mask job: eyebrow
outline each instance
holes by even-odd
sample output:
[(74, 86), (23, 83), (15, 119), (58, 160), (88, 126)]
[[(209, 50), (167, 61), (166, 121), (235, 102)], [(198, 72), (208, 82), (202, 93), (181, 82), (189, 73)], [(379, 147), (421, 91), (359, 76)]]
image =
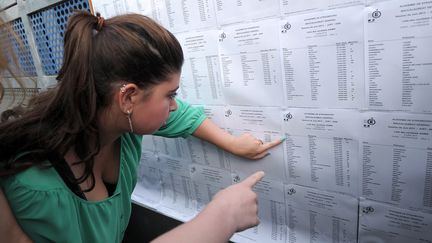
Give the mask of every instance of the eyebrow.
[(170, 92), (176, 92), (179, 88), (179, 86), (176, 87), (176, 88), (169, 91)]

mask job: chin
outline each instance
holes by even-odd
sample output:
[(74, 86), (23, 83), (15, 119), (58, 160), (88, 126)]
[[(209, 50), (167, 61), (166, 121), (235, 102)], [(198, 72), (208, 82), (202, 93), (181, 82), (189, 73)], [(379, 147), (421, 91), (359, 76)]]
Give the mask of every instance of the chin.
[(152, 129), (154, 130), (148, 133), (151, 134), (152, 134), (156, 132), (161, 129), (164, 125), (159, 126), (158, 128)]
[(165, 120), (164, 122), (162, 122), (156, 127), (152, 129), (150, 128), (146, 130), (148, 131), (145, 131), (145, 134), (152, 134), (156, 132), (160, 129), (164, 127), (166, 124)]

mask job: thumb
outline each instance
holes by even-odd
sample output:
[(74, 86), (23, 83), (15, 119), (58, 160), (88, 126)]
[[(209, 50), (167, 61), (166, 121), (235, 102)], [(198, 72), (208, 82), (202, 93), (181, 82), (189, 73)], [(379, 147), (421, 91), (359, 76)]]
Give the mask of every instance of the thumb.
[(264, 171), (258, 171), (247, 178), (242, 182), (240, 182), (252, 188), (255, 185), (263, 178), (265, 174)]

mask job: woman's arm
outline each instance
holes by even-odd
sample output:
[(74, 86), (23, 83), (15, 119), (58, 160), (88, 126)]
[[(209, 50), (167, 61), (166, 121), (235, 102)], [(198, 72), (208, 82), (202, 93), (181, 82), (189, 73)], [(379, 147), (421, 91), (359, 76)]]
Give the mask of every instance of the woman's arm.
[(203, 211), (190, 221), (179, 226), (155, 239), (152, 243), (168, 243), (172, 242), (185, 243), (227, 243), (234, 233), (257, 225), (259, 221), (257, 214), (258, 210), (257, 199), (256, 193), (252, 191), (254, 185), (263, 178), (264, 172), (261, 171), (254, 174), (237, 184), (230, 186), (216, 194), (211, 202), (205, 207)]
[(177, 105), (178, 106), (177, 110), (170, 113), (170, 116), (166, 124), (153, 134), (155, 135), (167, 137), (186, 137), (192, 134), (193, 135), (199, 138), (214, 144), (220, 148), (239, 156), (251, 159), (260, 159), (267, 155), (269, 149), (281, 143), (283, 140), (281, 139), (267, 143), (264, 143), (250, 134), (246, 133), (239, 136), (234, 136), (220, 128), (209, 119), (206, 116), (203, 109), (199, 107), (193, 107), (183, 101), (176, 99)]
[(18, 242), (16, 243), (32, 242), (32, 240), (23, 232), (21, 228), (18, 224), (13, 214), (6, 198), (3, 192), (2, 188), (0, 188), (0, 216), (1, 214), (0, 221), (0, 233), (1, 237), (4, 242)]
[(264, 157), (268, 154), (268, 150), (284, 141), (281, 139), (265, 143), (248, 133), (243, 134), (239, 136), (234, 136), (230, 134), (213, 123), (210, 119), (206, 118), (201, 124), (194, 132), (193, 135), (199, 138), (207, 141), (214, 144), (220, 148), (239, 156), (251, 159), (259, 159)]

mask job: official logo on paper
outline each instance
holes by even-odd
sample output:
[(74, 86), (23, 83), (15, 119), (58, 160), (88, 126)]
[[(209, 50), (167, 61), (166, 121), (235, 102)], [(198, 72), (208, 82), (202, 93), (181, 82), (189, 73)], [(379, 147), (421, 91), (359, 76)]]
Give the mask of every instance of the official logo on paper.
[(288, 23), (285, 23), (282, 27), (282, 28), (281, 32), (284, 33), (288, 33), (286, 32), (292, 28), (290, 27), (292, 27), (290, 23), (286, 22)]
[(288, 195), (292, 195), (296, 193), (296, 190), (293, 188), (289, 188), (291, 189), (288, 189), (287, 193)]
[(290, 112), (284, 115), (284, 121), (287, 122), (294, 117), (292, 115)]
[(226, 37), (226, 35), (223, 31), (219, 36), (219, 42), (223, 42), (223, 41)]
[(369, 14), (368, 19), (368, 23), (372, 23), (374, 22), (381, 17), (382, 13), (377, 8), (376, 10)]
[(370, 206), (366, 206), (368, 207), (364, 207), (363, 206), (362, 211), (364, 214), (368, 214), (374, 212), (374, 208)]
[(376, 120), (372, 117), (368, 119), (369, 120), (364, 121), (364, 127), (367, 128), (368, 128), (376, 124)]
[(229, 109), (225, 111), (225, 117), (230, 117), (232, 115), (232, 111)]

